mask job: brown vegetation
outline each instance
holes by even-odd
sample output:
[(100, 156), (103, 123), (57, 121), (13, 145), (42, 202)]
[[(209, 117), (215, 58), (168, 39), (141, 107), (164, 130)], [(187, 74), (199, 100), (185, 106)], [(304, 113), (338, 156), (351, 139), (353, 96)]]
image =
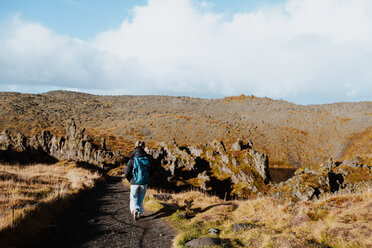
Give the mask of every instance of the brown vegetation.
[(362, 163), (367, 165), (372, 166), (372, 127), (369, 128), (363, 132), (355, 134), (352, 138), (349, 145), (348, 146), (345, 150), (342, 156), (342, 159), (352, 159), (353, 157), (357, 157)]
[[(107, 136), (107, 146), (116, 149), (121, 149), (125, 154), (130, 152), (136, 139), (144, 139), (150, 147), (154, 147), (159, 141), (176, 142), (181, 145), (204, 144), (213, 140), (222, 140), (226, 144), (232, 143), (239, 139), (252, 141), (258, 151), (268, 154), (270, 161), (275, 165), (283, 164), (285, 167), (318, 164), (331, 156), (337, 159), (343, 154), (353, 136), (364, 131), (372, 125), (372, 103), (368, 102), (302, 106), (283, 101), (244, 95), (220, 99), (201, 99), (185, 97), (153, 96), (99, 96), (73, 92), (56, 91), (38, 95), (14, 93), (0, 93), (0, 130), (9, 129), (13, 131), (21, 131), (27, 136), (38, 133), (43, 129), (49, 129), (54, 134), (62, 135), (65, 121), (71, 118), (76, 119), (78, 125), (86, 127), (87, 133), (96, 138)], [(351, 155), (359, 151), (347, 150)]]
[[(146, 198), (146, 206), (153, 210), (174, 212), (167, 220), (180, 231), (174, 242), (175, 247), (183, 247), (186, 242), (195, 238), (208, 236), (220, 238), (227, 247), (372, 247), (372, 228), (370, 224), (372, 220), (372, 214), (371, 210), (372, 202), (371, 190), (365, 190), (360, 192), (331, 195), (326, 195), (319, 200), (294, 203), (269, 197), (261, 197), (256, 199), (244, 201), (226, 201), (197, 192), (187, 192), (180, 194), (172, 194), (172, 199), (164, 201), (157, 200), (150, 196)], [(209, 234), (209, 228), (216, 228), (220, 230), (220, 234)], [(188, 212), (185, 203), (189, 198), (194, 200)], [(235, 223), (243, 227), (239, 230), (232, 230)], [(158, 194), (158, 192), (151, 190), (148, 195)]]
[[(10, 207), (20, 207), (34, 204), (41, 201), (52, 202), (57, 199), (80, 191), (83, 189), (94, 187), (95, 181), (101, 176), (96, 172), (92, 172), (83, 168), (79, 168), (75, 162), (58, 162), (57, 164), (51, 165), (42, 164), (26, 165), (10, 165), (0, 164), (0, 212), (2, 212)], [(0, 230), (5, 228), (12, 223), (11, 211), (9, 211), (0, 217)], [(15, 209), (15, 218), (17, 222), (33, 211), (35, 207), (30, 208), (20, 209)]]

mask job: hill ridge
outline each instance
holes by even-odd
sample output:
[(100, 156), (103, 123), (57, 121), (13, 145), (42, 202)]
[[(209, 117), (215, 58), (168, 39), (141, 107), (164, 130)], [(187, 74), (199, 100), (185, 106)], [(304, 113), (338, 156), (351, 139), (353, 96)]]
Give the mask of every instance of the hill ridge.
[[(372, 119), (372, 102), (368, 101), (319, 105), (299, 105), (281, 100), (277, 100), (244, 95), (214, 99), (166, 96), (102, 96), (79, 92), (61, 91), (54, 91), (41, 94), (28, 94), (4, 92), (0, 92), (0, 131), (7, 129), (16, 132), (20, 131), (29, 136), (38, 133), (44, 129), (48, 129), (55, 134), (62, 134), (66, 120), (73, 118), (82, 126), (86, 127), (88, 134), (97, 137), (107, 136), (107, 145), (128, 152), (136, 139), (144, 139), (150, 146), (154, 146), (161, 141), (175, 141), (179, 144), (204, 144), (216, 139), (230, 144), (238, 140), (252, 140), (258, 150), (269, 155), (270, 164), (290, 164), (298, 166), (316, 164), (332, 157), (336, 158), (341, 157), (351, 140), (360, 133), (371, 127)], [(62, 97), (55, 97), (62, 93)]]

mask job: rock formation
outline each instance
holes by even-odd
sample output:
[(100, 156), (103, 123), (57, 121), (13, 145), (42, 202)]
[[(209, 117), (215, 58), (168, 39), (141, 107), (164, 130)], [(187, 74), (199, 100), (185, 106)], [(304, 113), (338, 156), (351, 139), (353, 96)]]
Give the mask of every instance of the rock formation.
[[(270, 178), (268, 167), (268, 157), (254, 150), (251, 142), (246, 143), (239, 141), (230, 147), (226, 148), (222, 141), (214, 141), (204, 145), (192, 146), (180, 146), (175, 143), (159, 143), (157, 149), (146, 149), (153, 158), (153, 165), (151, 186), (176, 190), (195, 188), (226, 198), (233, 196), (242, 197), (247, 197), (258, 194), (263, 191)], [(123, 164), (126, 158), (119, 152), (106, 150), (106, 139), (97, 141), (85, 133), (85, 129), (79, 130), (72, 118), (65, 126), (65, 136), (55, 136), (45, 129), (42, 133), (27, 138), (20, 133), (12, 135), (6, 130), (0, 134), (0, 160), (11, 160), (21, 162), (30, 162), (37, 158), (38, 162), (41, 158), (59, 160), (71, 160), (85, 162), (102, 168), (107, 165)]]
[(296, 201), (300, 200), (305, 201), (314, 199), (325, 193), (334, 193), (341, 190), (351, 192), (356, 191), (361, 188), (369, 185), (370, 186), (372, 182), (371, 166), (363, 164), (356, 158), (353, 160), (347, 160), (340, 162), (335, 162), (331, 158), (325, 163), (313, 168), (304, 168), (298, 169), (293, 177), (286, 181), (282, 182), (275, 186), (271, 193), (274, 196), (280, 198), (287, 198)]
[(158, 149), (147, 149), (147, 151), (154, 159), (154, 164), (157, 168), (155, 173), (163, 172), (155, 178), (164, 178), (175, 187), (183, 188), (192, 187), (224, 197), (236, 196), (239, 197), (247, 197), (261, 193), (264, 191), (266, 185), (270, 180), (270, 176), (268, 168), (268, 157), (264, 154), (259, 153), (252, 148), (252, 143), (245, 144), (238, 140), (239, 148), (234, 144), (231, 148), (227, 150), (223, 142), (215, 141), (199, 146), (188, 146), (184, 147), (180, 146), (175, 143), (171, 144), (160, 143)]
[[(336, 162), (331, 159), (319, 166), (298, 169), (293, 177), (276, 185), (267, 185), (271, 180), (269, 169), (268, 156), (255, 150), (251, 141), (244, 142), (239, 140), (229, 146), (220, 141), (215, 140), (203, 145), (181, 146), (175, 143), (159, 143), (157, 148), (145, 150), (152, 156), (152, 174), (150, 186), (176, 191), (196, 188), (209, 193), (217, 195), (222, 198), (228, 198), (232, 197), (245, 198), (267, 193), (270, 187), (270, 194), (275, 197), (286, 198), (297, 201), (314, 199), (325, 193), (333, 193), (342, 190), (354, 191), (372, 182), (371, 166), (357, 157), (352, 160), (347, 160), (340, 162)], [(0, 161), (13, 162), (32, 162), (66, 160), (71, 160), (84, 162), (104, 168), (125, 163), (126, 158), (118, 151), (111, 151), (106, 149), (106, 138), (96, 140), (85, 133), (85, 129), (79, 130), (73, 119), (66, 123), (65, 136), (54, 135), (47, 130), (28, 138), (20, 133), (12, 134), (6, 130), (0, 133)]]
[[(54, 133), (64, 137), (64, 122), (69, 118), (78, 119), (91, 134), (97, 133), (101, 136), (107, 136), (107, 145), (128, 152), (128, 144), (132, 144), (139, 138), (156, 143), (163, 141), (170, 143), (175, 140), (180, 144), (205, 144), (215, 139), (224, 141), (227, 147), (237, 139), (252, 140), (255, 145), (254, 149), (269, 156), (271, 165), (286, 168), (295, 166), (299, 168), (315, 165), (331, 156), (340, 159), (344, 152), (349, 155), (371, 154), (371, 143), (369, 138), (372, 133), (372, 102), (344, 103), (302, 106), (287, 102), (249, 96), (230, 97), (217, 99), (201, 99), (185, 97), (157, 96), (101, 96), (75, 92), (56, 91), (43, 94), (25, 94), (10, 92), (0, 92), (0, 131), (7, 129), (13, 132), (23, 132), (28, 138), (46, 129)], [(115, 140), (108, 138), (114, 136)]]
[[(3, 151), (1, 160), (6, 160), (8, 155), (15, 152), (19, 153), (18, 157), (22, 160), (26, 160), (31, 157), (43, 156), (47, 155), (57, 160), (71, 160), (84, 162), (101, 167), (102, 168), (106, 165), (111, 165), (119, 163), (122, 161), (123, 157), (119, 152), (108, 151), (105, 147), (99, 147), (89, 135), (84, 134), (85, 129), (78, 130), (73, 119), (72, 119), (66, 123), (66, 136), (62, 137), (53, 135), (47, 130), (45, 130), (40, 134), (27, 138), (19, 133), (15, 135), (11, 136), (7, 130), (4, 130), (0, 135), (0, 150)], [(27, 159), (22, 159), (21, 156), (27, 156)], [(13, 155), (11, 160), (17, 160)]]

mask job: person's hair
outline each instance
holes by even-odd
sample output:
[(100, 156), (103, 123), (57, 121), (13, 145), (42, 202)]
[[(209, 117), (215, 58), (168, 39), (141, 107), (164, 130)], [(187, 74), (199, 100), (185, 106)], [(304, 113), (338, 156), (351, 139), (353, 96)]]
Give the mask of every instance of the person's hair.
[(135, 146), (136, 147), (140, 147), (144, 148), (145, 146), (145, 142), (141, 141), (136, 141)]

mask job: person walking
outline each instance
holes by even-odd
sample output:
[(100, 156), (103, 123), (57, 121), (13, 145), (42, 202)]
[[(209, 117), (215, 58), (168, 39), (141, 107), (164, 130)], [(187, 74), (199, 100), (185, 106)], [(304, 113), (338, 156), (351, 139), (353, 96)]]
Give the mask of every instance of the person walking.
[(129, 181), (131, 185), (130, 190), (130, 210), (132, 214), (135, 221), (139, 219), (143, 211), (143, 201), (145, 197), (146, 193), (147, 185), (149, 181), (150, 177), (150, 162), (147, 154), (144, 149), (145, 143), (141, 141), (137, 141), (135, 144), (135, 148), (127, 164), (125, 171), (125, 178)]

